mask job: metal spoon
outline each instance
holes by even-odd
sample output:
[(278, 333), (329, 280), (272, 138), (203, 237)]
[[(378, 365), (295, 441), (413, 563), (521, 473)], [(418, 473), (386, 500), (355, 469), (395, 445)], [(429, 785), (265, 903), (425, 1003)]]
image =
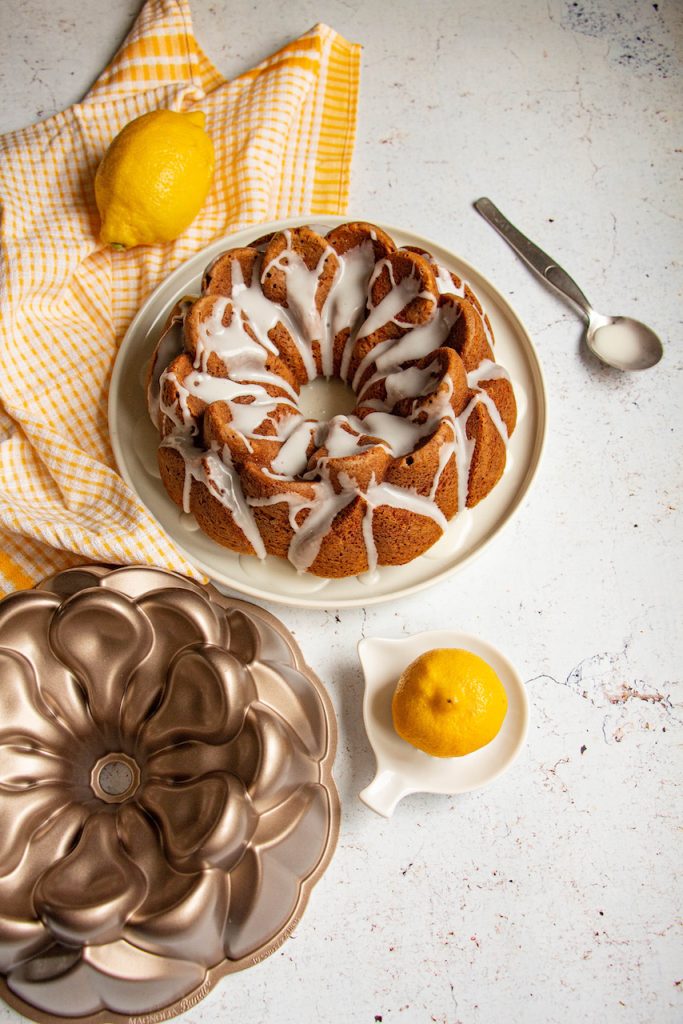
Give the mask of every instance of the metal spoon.
[(517, 253), (537, 274), (578, 307), (587, 320), (585, 340), (590, 350), (605, 364), (623, 371), (644, 370), (657, 364), (663, 356), (662, 343), (654, 331), (642, 322), (629, 317), (604, 315), (594, 310), (583, 293), (569, 275), (550, 257), (511, 224), (488, 198), (481, 198), (474, 203), (475, 208), (502, 236)]

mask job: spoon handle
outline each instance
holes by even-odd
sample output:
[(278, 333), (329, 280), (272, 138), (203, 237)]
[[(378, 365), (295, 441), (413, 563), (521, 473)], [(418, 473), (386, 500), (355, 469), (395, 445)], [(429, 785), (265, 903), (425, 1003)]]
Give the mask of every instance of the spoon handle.
[(555, 261), (508, 221), (498, 208), (488, 198), (482, 197), (474, 203), (476, 209), (501, 235), (517, 253), (541, 278), (549, 283), (559, 292), (574, 303), (589, 320), (593, 312), (590, 303), (571, 277)]

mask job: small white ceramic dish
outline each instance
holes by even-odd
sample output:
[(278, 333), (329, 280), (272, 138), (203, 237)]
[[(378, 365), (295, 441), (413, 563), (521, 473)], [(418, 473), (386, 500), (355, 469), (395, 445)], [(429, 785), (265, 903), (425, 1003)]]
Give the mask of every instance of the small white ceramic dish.
[[(358, 795), (365, 804), (380, 815), (391, 817), (399, 801), (407, 795), (417, 792), (452, 794), (464, 793), (487, 785), (510, 767), (524, 744), (528, 729), (529, 707), (525, 686), (515, 669), (501, 652), (477, 637), (451, 630), (422, 632), (402, 639), (365, 638), (359, 642), (358, 651), (365, 678), (363, 712), (366, 731), (377, 761), (377, 771), (374, 780)], [(398, 735), (393, 726), (391, 704), (395, 688), (402, 671), (421, 654), (436, 648), (462, 648), (477, 654), (490, 664), (502, 682), (508, 698), (508, 710), (500, 732), (491, 743), (469, 755), (453, 758), (435, 758), (413, 747)]]
[(455, 516), (441, 539), (430, 550), (407, 565), (380, 567), (376, 574), (329, 580), (298, 573), (286, 560), (269, 556), (263, 561), (222, 548), (199, 530), (193, 516), (184, 514), (171, 500), (160, 481), (157, 460), (158, 435), (148, 416), (144, 383), (147, 364), (172, 307), (184, 295), (199, 293), (203, 270), (224, 249), (248, 244), (257, 237), (288, 227), (312, 223), (322, 231), (354, 217), (326, 217), (322, 226), (311, 216), (257, 225), (216, 242), (189, 259), (166, 278), (141, 307), (124, 337), (113, 369), (109, 397), (109, 426), (113, 453), (122, 476), (188, 558), (216, 584), (267, 601), (316, 608), (365, 606), (414, 593), (447, 577), (480, 553), (519, 509), (537, 471), (546, 432), (546, 394), (540, 365), (528, 332), (505, 299), (483, 275), (459, 257), (430, 240), (398, 228), (380, 224), (399, 244), (427, 248), (438, 260), (472, 285), (490, 318), (496, 340), (496, 356), (511, 375), (517, 400), (518, 422), (510, 442), (505, 474), (489, 496), (478, 507)]

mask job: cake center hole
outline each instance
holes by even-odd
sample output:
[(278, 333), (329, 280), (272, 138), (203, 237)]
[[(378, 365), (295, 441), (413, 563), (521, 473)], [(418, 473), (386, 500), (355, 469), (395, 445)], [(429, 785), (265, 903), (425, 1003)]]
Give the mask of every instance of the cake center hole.
[(357, 403), (356, 395), (348, 385), (339, 378), (330, 378), (318, 377), (302, 386), (298, 401), (299, 409), (306, 419), (312, 419), (320, 421), (327, 421), (339, 415), (350, 415)]
[(92, 771), (91, 784), (94, 791), (102, 800), (112, 803), (121, 802), (129, 797), (138, 787), (140, 780), (140, 772), (135, 762), (124, 753), (112, 753), (99, 760)]

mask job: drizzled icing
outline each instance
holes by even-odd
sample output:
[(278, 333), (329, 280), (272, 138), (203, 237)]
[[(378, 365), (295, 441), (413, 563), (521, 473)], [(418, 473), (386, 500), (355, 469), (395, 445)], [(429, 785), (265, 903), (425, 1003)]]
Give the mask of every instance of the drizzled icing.
[[(438, 297), (427, 291), (421, 290), (419, 281), (415, 275), (409, 275), (396, 283), (392, 265), (386, 258), (376, 264), (368, 283), (367, 309), (368, 315), (355, 334), (351, 332), (347, 340), (342, 357), (340, 372), (343, 379), (347, 380), (350, 363), (356, 342), (368, 337), (389, 322), (404, 329), (404, 324), (397, 319), (399, 313), (416, 298), (426, 298), (436, 303)], [(386, 268), (391, 286), (390, 291), (374, 306), (371, 297), (374, 284)], [(362, 373), (371, 360), (371, 351), (364, 359), (352, 382), (352, 386), (356, 389)], [(384, 346), (391, 344), (388, 340)]]
[[(372, 525), (376, 508), (387, 506), (423, 516), (444, 530), (448, 521), (435, 501), (445, 467), (455, 455), (458, 483), (458, 512), (466, 508), (469, 471), (475, 443), (466, 437), (466, 423), (477, 403), (484, 405), (504, 443), (509, 436), (495, 403), (480, 384), (508, 376), (501, 366), (486, 359), (466, 377), (471, 396), (466, 408), (456, 417), (452, 407), (452, 382), (436, 357), (425, 367), (414, 366), (445, 343), (460, 312), (456, 305), (437, 301), (444, 294), (466, 295), (464, 283), (457, 288), (448, 270), (433, 262), (438, 294), (426, 290), (415, 274), (396, 281), (389, 260), (376, 261), (371, 239), (340, 255), (328, 243), (312, 271), (293, 247), (291, 233), (284, 231), (285, 248), (267, 265), (261, 252), (256, 256), (251, 284), (246, 286), (238, 258), (231, 260), (232, 292), (230, 298), (214, 295), (212, 308), (196, 331), (194, 367), (182, 378), (168, 368), (159, 378), (158, 412), (173, 425), (160, 444), (181, 454), (185, 468), (183, 507), (189, 513), (193, 480), (204, 485), (230, 513), (259, 559), (267, 554), (254, 511), (272, 505), (286, 503), (293, 535), (287, 557), (299, 572), (312, 566), (336, 517), (354, 501), (362, 501), (362, 536), (370, 575), (379, 563)], [(351, 381), (364, 415), (337, 416), (325, 423), (305, 419), (297, 407), (297, 391), (278, 374), (266, 368), (269, 356), (279, 354), (270, 333), (279, 322), (286, 328), (310, 379), (317, 375), (313, 345), (318, 346), (323, 375), (332, 376), (335, 340), (341, 331), (350, 330), (341, 358), (340, 376), (347, 381), (356, 344), (391, 322), (405, 331), (400, 338), (378, 341), (360, 362)], [(226, 402), (229, 427), (239, 435), (249, 453), (258, 439), (271, 441), (279, 451), (261, 470), (280, 486), (276, 495), (246, 497), (229, 446), (215, 442), (208, 451), (196, 447), (197, 423), (189, 407), (193, 398), (206, 405)], [(404, 459), (444, 424), (430, 493), (372, 478), (363, 488), (338, 461), (332, 474), (331, 463), (380, 447), (391, 459)], [(416, 297), (430, 299), (435, 308), (429, 322), (411, 327), (400, 320), (400, 312)], [(287, 308), (265, 297), (260, 283), (276, 268), (286, 276)], [(322, 309), (317, 309), (316, 298), (321, 273), (329, 256), (335, 256), (338, 266)], [(373, 285), (387, 266), (392, 288), (375, 306), (371, 300)], [(403, 417), (392, 413), (398, 402), (430, 396), (426, 406), (415, 401), (413, 413)], [(225, 378), (207, 372), (212, 353), (228, 369)], [(364, 392), (383, 379), (385, 398), (363, 399)], [(294, 480), (308, 484), (305, 495), (288, 487)], [(167, 381), (175, 399), (169, 404), (164, 399)], [(490, 341), (490, 326), (482, 317)]]
[[(210, 314), (202, 324), (198, 336), (195, 357), (195, 366), (206, 372), (211, 354), (215, 354), (229, 369), (229, 378), (236, 380), (260, 381), (283, 388), (296, 400), (296, 391), (279, 375), (265, 369), (269, 353), (276, 355), (277, 349), (267, 333), (277, 324), (279, 317), (273, 308), (274, 304), (265, 299), (255, 281), (248, 289), (243, 283), (236, 285), (236, 293), (232, 299), (217, 296)], [(241, 269), (238, 262), (234, 260), (234, 277), (241, 280)], [(227, 327), (223, 321), (228, 305), (232, 308), (231, 318)], [(253, 338), (246, 329), (247, 322), (259, 344), (254, 344)], [(257, 290), (260, 298), (256, 298)]]
[(370, 335), (389, 322), (398, 323), (396, 317), (411, 301), (418, 297), (428, 298), (435, 302), (435, 296), (430, 292), (421, 290), (419, 281), (413, 274), (403, 278), (398, 284), (394, 278), (392, 264), (386, 258), (377, 264), (370, 280), (369, 292), (386, 267), (389, 274), (392, 287), (376, 306), (369, 303), (369, 313), (356, 336), (356, 340), (360, 340)]
[[(351, 336), (355, 336), (364, 314), (369, 279), (375, 264), (374, 250), (371, 241), (367, 240), (345, 254), (340, 259), (341, 268), (329, 303), (332, 339), (348, 326)], [(323, 353), (323, 372), (325, 376), (330, 376), (332, 372), (331, 354), (333, 349), (328, 345)]]

